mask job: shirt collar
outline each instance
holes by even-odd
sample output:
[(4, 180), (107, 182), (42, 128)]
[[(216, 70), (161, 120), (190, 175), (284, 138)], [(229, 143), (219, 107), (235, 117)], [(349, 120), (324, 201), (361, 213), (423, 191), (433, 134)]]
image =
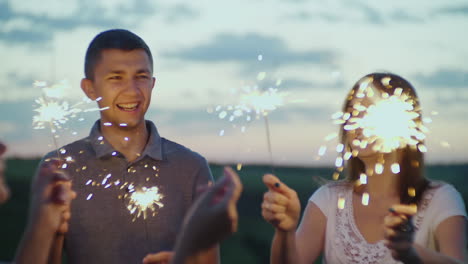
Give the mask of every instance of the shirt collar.
[[(152, 121), (146, 120), (146, 125), (149, 132), (149, 138), (147, 143), (140, 158), (147, 156), (151, 157), (152, 159), (159, 160), (163, 160), (162, 145), (162, 140), (158, 132), (156, 127)], [(100, 127), (100, 120), (97, 120), (94, 124), (91, 130), (89, 138), (92, 146), (96, 154), (96, 158), (102, 158), (106, 156), (111, 155), (116, 151), (105, 139), (101, 132)]]

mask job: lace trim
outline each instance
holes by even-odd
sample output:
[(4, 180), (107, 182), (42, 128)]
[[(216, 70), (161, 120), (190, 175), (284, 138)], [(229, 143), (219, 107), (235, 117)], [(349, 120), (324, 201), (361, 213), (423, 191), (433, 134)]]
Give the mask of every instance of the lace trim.
[(346, 203), (343, 209), (336, 208), (336, 236), (333, 241), (339, 256), (344, 256), (343, 263), (362, 263), (371, 264), (386, 263), (391, 264), (402, 263), (396, 261), (391, 257), (391, 253), (385, 246), (382, 240), (374, 244), (367, 243), (367, 242), (359, 231), (355, 223), (352, 205), (352, 189), (340, 186), (338, 189), (338, 198), (344, 198)]
[(418, 212), (414, 218), (413, 219), (413, 223), (416, 231), (418, 231), (423, 221), (425, 213), (433, 198), (435, 193), (438, 188), (433, 186), (433, 188), (429, 187), (425, 192), (421, 201), (419, 204), (418, 208)]

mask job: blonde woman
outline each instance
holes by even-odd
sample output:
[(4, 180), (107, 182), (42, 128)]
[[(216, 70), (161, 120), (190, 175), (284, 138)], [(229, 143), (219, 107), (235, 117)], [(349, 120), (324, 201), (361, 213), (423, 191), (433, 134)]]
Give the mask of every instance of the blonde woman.
[[(344, 152), (353, 153), (345, 158), (346, 180), (332, 182), (321, 187), (310, 198), (299, 225), (300, 205), (296, 192), (288, 187), (272, 174), (264, 175), (263, 181), (268, 188), (262, 204), (262, 214), (265, 220), (272, 224), (275, 230), (271, 251), (271, 263), (313, 263), (321, 254), (325, 263), (464, 263), (468, 261), (465, 250), (467, 246), (466, 235), (466, 213), (463, 201), (454, 187), (446, 183), (430, 181), (424, 177), (423, 138), (419, 130), (411, 139), (409, 143), (392, 149), (377, 139), (371, 137), (350, 121), (361, 118), (367, 114), (366, 110), (356, 111), (358, 109), (368, 109), (378, 101), (395, 96), (405, 95), (413, 107), (415, 128), (422, 127), (419, 100), (412, 85), (400, 76), (386, 73), (375, 73), (365, 76), (356, 83), (347, 96), (343, 109), (344, 115), (348, 114), (343, 123), (340, 130)], [(377, 117), (385, 121), (392, 117), (391, 114)], [(397, 169), (391, 168), (397, 164)]]

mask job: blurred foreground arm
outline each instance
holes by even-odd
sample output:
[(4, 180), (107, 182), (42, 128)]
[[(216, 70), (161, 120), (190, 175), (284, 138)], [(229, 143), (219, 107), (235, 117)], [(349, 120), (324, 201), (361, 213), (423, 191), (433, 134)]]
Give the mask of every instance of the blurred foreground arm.
[[(44, 264), (50, 262), (50, 253), (57, 254), (56, 249), (52, 250), (52, 245), (58, 240), (63, 239), (63, 233), (67, 231), (68, 227), (68, 221), (70, 217), (70, 206), (71, 200), (75, 198), (76, 194), (71, 188), (71, 183), (68, 178), (63, 172), (59, 170), (60, 162), (52, 160), (42, 165), (32, 186), (32, 198), (28, 223), (21, 242), (17, 250), (15, 261), (16, 264), (31, 263)], [(56, 255), (53, 261), (61, 261)]]
[(208, 189), (201, 195), (190, 209), (184, 221), (184, 227), (176, 242), (175, 253), (172, 259), (171, 263), (176, 264), (199, 263), (203, 263), (199, 257), (205, 251), (213, 247), (222, 240), (237, 231), (238, 215), (236, 205), (242, 191), (242, 185), (238, 176), (230, 167), (225, 167), (224, 172), (224, 176), (213, 186)]
[(4, 174), (5, 168), (5, 164), (3, 159), (3, 155), (6, 151), (6, 147), (1, 141), (0, 144), (0, 204), (1, 204), (5, 203), (8, 199), (10, 195), (10, 192), (8, 187), (6, 184)]

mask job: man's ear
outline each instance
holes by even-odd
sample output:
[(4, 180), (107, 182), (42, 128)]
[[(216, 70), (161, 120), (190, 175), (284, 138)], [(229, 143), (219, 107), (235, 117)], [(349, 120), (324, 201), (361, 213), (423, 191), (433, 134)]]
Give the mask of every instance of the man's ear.
[(152, 84), (151, 89), (153, 90), (154, 87), (156, 82), (156, 77), (152, 77)]
[(97, 96), (94, 88), (93, 81), (89, 79), (85, 78), (84, 77), (81, 81), (81, 88), (88, 98), (92, 100), (96, 100), (97, 98)]

